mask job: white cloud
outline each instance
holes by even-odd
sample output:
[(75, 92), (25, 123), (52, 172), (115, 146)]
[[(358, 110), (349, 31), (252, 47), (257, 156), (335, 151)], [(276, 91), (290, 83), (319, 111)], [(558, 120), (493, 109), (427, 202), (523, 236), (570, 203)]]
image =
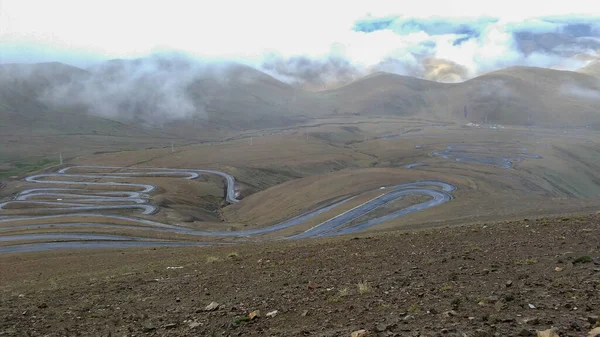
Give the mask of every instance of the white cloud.
[[(452, 61), (467, 68), (471, 76), (503, 66), (521, 63), (528, 64), (541, 60), (544, 66), (573, 67), (577, 65), (554, 56), (541, 54), (523, 56), (512, 33), (521, 29), (535, 34), (552, 31), (574, 16), (589, 23), (600, 15), (600, 3), (584, 0), (558, 1), (550, 0), (540, 4), (536, 1), (504, 1), (500, 2), (427, 0), (413, 1), (394, 1), (372, 0), (365, 2), (311, 0), (290, 2), (272, 0), (236, 1), (232, 0), (210, 1), (133, 1), (106, 0), (97, 2), (74, 0), (39, 1), (35, 0), (0, 0), (0, 62), (47, 60), (52, 59), (78, 65), (87, 65), (90, 60), (139, 57), (158, 51), (177, 50), (199, 56), (235, 60), (259, 67), (267, 54), (274, 53), (283, 57), (303, 56), (318, 59), (325, 59), (331, 56), (346, 58), (358, 68), (370, 68), (386, 60), (393, 59), (406, 62), (411, 68), (421, 55)], [(426, 20), (433, 25), (436, 20), (469, 24), (478, 32), (477, 36), (461, 35), (455, 32), (437, 35), (421, 31), (383, 30), (367, 33), (351, 30), (357, 20), (365, 17), (400, 17), (398, 24), (411, 20)], [(540, 18), (556, 15), (562, 23), (551, 23)], [(462, 36), (469, 39), (459, 45), (454, 42)], [(496, 23), (481, 19), (487, 18), (498, 18)]]

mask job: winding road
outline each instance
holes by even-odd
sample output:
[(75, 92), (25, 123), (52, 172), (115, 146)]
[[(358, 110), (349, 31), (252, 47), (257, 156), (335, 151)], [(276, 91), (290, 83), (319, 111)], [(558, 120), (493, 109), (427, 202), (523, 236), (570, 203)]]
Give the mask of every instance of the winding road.
[[(91, 233), (67, 233), (1, 234), (15, 230), (74, 229), (82, 230), (94, 228), (134, 230), (138, 233), (148, 232), (185, 235), (192, 237), (223, 238), (232, 237), (261, 239), (258, 235), (276, 232), (299, 225), (316, 216), (333, 210), (357, 196), (350, 197), (326, 206), (263, 228), (230, 232), (201, 231), (187, 227), (163, 223), (137, 217), (111, 214), (115, 210), (137, 210), (143, 215), (149, 216), (157, 212), (158, 208), (150, 203), (148, 194), (157, 188), (153, 185), (124, 182), (130, 177), (177, 177), (185, 179), (195, 179), (204, 174), (217, 175), (225, 179), (226, 200), (231, 203), (238, 202), (234, 177), (226, 173), (212, 170), (157, 168), (140, 168), (105, 166), (73, 166), (61, 169), (55, 173), (34, 175), (24, 179), (28, 182), (58, 186), (22, 190), (13, 200), (0, 203), (0, 243), (9, 243), (0, 246), (0, 253), (40, 251), (57, 249), (142, 247), (159, 246), (198, 246), (236, 243), (232, 242), (201, 242), (181, 239), (171, 240), (132, 236)], [(419, 181), (410, 183), (381, 187), (381, 194), (374, 198), (302, 232), (288, 236), (281, 236), (278, 240), (289, 240), (354, 233), (401, 216), (436, 206), (451, 201), (455, 186), (439, 181)], [(381, 216), (352, 224), (365, 215), (391, 202), (408, 195), (425, 195), (432, 199)], [(18, 210), (44, 214), (32, 216), (14, 215)], [(67, 173), (75, 169), (79, 171), (94, 171), (87, 173)], [(110, 181), (96, 181), (100, 179)]]
[(431, 155), (447, 159), (453, 159), (457, 162), (462, 162), (482, 164), (503, 168), (512, 168), (515, 163), (521, 162), (525, 159), (539, 159), (543, 158), (539, 154), (525, 153), (528, 149), (520, 146), (505, 146), (501, 149), (483, 145), (461, 144), (448, 145), (443, 151), (433, 151)]

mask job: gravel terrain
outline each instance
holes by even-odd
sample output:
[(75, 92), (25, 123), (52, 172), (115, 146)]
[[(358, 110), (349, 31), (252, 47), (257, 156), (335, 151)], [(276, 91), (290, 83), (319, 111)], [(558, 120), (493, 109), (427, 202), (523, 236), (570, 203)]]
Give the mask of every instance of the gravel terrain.
[(427, 230), (344, 236), (324, 239), (224, 247), (133, 249), (7, 254), (0, 256), (0, 336), (350, 336), (352, 332), (365, 329), (370, 336), (535, 336), (536, 332), (552, 328), (561, 336), (584, 336), (597, 323), (600, 303), (600, 215), (590, 215), (457, 226)]

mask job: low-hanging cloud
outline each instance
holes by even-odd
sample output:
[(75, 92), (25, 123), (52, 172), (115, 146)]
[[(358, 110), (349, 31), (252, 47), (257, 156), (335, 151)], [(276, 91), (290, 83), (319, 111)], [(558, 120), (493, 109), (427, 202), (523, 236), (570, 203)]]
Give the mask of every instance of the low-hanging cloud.
[(563, 84), (560, 89), (561, 94), (575, 98), (580, 99), (586, 99), (600, 101), (600, 80), (597, 87), (595, 88), (584, 87), (573, 83)]
[(304, 56), (297, 56), (289, 58), (272, 55), (262, 63), (261, 68), (270, 74), (284, 81), (301, 86), (307, 89), (323, 89), (348, 83), (364, 75), (365, 71), (353, 64), (346, 58), (331, 56), (324, 59), (315, 59)]
[(132, 60), (112, 60), (90, 69), (87, 75), (56, 86), (51, 86), (41, 94), (40, 100), (53, 106), (60, 106), (66, 104), (85, 108), (93, 115), (137, 122), (146, 125), (161, 125), (167, 122), (192, 116), (202, 118), (206, 117), (206, 110), (217, 91), (228, 85), (228, 80), (234, 75), (238, 81), (253, 81), (251, 77), (245, 77), (233, 73), (237, 66), (227, 63), (195, 60), (180, 54), (166, 54)]

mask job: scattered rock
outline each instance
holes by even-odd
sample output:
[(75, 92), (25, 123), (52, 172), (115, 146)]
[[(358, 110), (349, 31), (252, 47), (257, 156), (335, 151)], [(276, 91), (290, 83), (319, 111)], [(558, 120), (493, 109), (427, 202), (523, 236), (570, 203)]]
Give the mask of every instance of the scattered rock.
[(166, 329), (172, 329), (178, 326), (177, 325), (176, 323), (169, 323), (171, 324), (167, 324), (163, 327)]
[(448, 311), (447, 311), (442, 314), (443, 316), (448, 318), (450, 317), (454, 317), (458, 315), (458, 313), (456, 311), (452, 310)]
[(275, 317), (278, 313), (278, 311), (276, 310), (269, 312), (266, 314), (266, 317)]
[(534, 325), (538, 325), (540, 324), (540, 320), (537, 318), (526, 318), (528, 319), (524, 319), (524, 323), (527, 324)]
[(532, 304), (528, 304), (529, 308), (532, 309), (536, 309), (536, 307)]
[(380, 323), (376, 325), (375, 330), (377, 332), (384, 332), (389, 330), (393, 328), (394, 324)]
[(558, 266), (553, 269), (557, 272), (560, 272), (565, 268), (561, 267)]
[(48, 307), (49, 306), (45, 303), (42, 303), (39, 305), (38, 306), (39, 309), (44, 309)]
[(537, 331), (537, 332), (536, 336), (539, 337), (559, 337), (559, 336), (554, 329), (549, 329), (547, 330), (541, 331)]
[(506, 283), (506, 287), (511, 287), (513, 283), (513, 281), (512, 280), (508, 280)]
[(590, 324), (594, 324), (598, 325), (597, 324), (599, 317), (595, 315), (590, 315), (592, 316), (588, 316), (587, 319)]
[(212, 302), (204, 308), (204, 311), (214, 311), (218, 309), (219, 307), (219, 303), (212, 301), (214, 302)]
[(487, 301), (491, 303), (495, 303), (499, 301), (499, 297), (494, 295), (487, 297)]
[(309, 281), (309, 283), (307, 285), (307, 289), (309, 290), (313, 290), (320, 287), (320, 286), (315, 283), (311, 281)]
[(307, 316), (308, 314), (308, 310), (304, 310), (301, 315), (303, 317)]
[(529, 330), (524, 328), (525, 329), (523, 329), (519, 332), (519, 336), (534, 336), (534, 333)]
[(142, 326), (142, 331), (145, 332), (150, 332), (156, 329), (156, 327), (149, 321), (145, 321)]
[(363, 330), (358, 330), (351, 333), (350, 336), (351, 337), (364, 337), (369, 336), (369, 331), (367, 330), (361, 329)]
[(256, 318), (259, 318), (260, 316), (260, 311), (258, 310), (256, 310), (252, 312), (248, 315), (248, 317), (251, 321), (252, 320)]
[(191, 329), (201, 326), (201, 323), (194, 321), (195, 322), (190, 322), (189, 324), (189, 328), (193, 328)]

